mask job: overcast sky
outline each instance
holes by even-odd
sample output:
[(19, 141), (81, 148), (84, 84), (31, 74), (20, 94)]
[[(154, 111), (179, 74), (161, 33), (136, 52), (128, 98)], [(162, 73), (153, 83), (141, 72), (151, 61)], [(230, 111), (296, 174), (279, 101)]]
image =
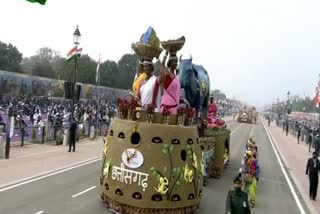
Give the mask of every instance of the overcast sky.
[(186, 43), (180, 54), (188, 55), (192, 54), (194, 63), (203, 65), (209, 73), (213, 89), (221, 89), (229, 97), (239, 99), (258, 106), (276, 101), (277, 97), (285, 100), (288, 89), (293, 94), (313, 96), (320, 71), (320, 0), (312, 0), (202, 0), (195, 1), (183, 0), (157, 0), (48, 0), (45, 6), (38, 4), (31, 4), (24, 0), (0, 0), (0, 41), (14, 44), (26, 56), (34, 55), (37, 49), (44, 46), (52, 48), (60, 52), (64, 57), (73, 46), (72, 36), (77, 24), (82, 35), (81, 46), (84, 52), (97, 60), (100, 52), (103, 60), (109, 59), (118, 61), (123, 54), (132, 52), (131, 43), (136, 42), (149, 26), (153, 27), (161, 40), (175, 39), (183, 35), (186, 37)]

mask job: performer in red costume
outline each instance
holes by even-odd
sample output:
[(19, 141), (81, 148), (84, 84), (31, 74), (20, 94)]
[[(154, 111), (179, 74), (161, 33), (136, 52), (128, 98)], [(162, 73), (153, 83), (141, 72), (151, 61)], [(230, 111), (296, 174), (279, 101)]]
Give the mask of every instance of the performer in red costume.
[(218, 109), (214, 101), (213, 97), (210, 97), (210, 100), (208, 108), (208, 114), (207, 118), (208, 126), (211, 127), (219, 127), (224, 125), (225, 123), (226, 122), (222, 120), (217, 117), (217, 113)]

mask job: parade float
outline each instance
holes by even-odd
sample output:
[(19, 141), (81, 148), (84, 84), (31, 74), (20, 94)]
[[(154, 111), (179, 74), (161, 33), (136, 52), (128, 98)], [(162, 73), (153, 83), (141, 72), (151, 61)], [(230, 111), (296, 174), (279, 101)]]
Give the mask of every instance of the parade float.
[(230, 147), (230, 131), (227, 127), (224, 121), (218, 118), (216, 114), (217, 114), (217, 106), (213, 103), (209, 105), (209, 111), (208, 119), (205, 124), (203, 136), (200, 140), (205, 168), (205, 180), (211, 177), (215, 178), (219, 178), (223, 175), (224, 169), (226, 165), (229, 161)]
[[(177, 114), (171, 114), (170, 111), (165, 110), (160, 113), (155, 111), (155, 106), (149, 104), (146, 109), (137, 107), (137, 100), (126, 100), (118, 98), (118, 116), (112, 120), (108, 133), (104, 140), (103, 164), (102, 164), (100, 181), (101, 187), (101, 198), (109, 209), (115, 213), (184, 213), (188, 214), (194, 213), (198, 210), (203, 190), (203, 166), (201, 147), (197, 127), (195, 123), (195, 110), (191, 108), (178, 108)], [(151, 56), (157, 58), (161, 52), (161, 48), (156, 45), (160, 42), (154, 39), (147, 43), (141, 41), (131, 46), (139, 56)], [(162, 46), (169, 45), (171, 50), (175, 47), (180, 48), (184, 45), (180, 42), (170, 41), (164, 42)]]
[(185, 93), (185, 97), (190, 104), (190, 106), (196, 109), (199, 127), (199, 135), (205, 169), (204, 174), (205, 182), (209, 177), (219, 178), (223, 175), (224, 169), (229, 160), (230, 148), (230, 132), (227, 128), (225, 122), (217, 117), (218, 108), (213, 102), (213, 97), (210, 98), (210, 82), (208, 73), (203, 66), (194, 64), (192, 62), (192, 57), (189, 59), (184, 59), (180, 58), (179, 67), (179, 77), (181, 84), (181, 88), (183, 88)]

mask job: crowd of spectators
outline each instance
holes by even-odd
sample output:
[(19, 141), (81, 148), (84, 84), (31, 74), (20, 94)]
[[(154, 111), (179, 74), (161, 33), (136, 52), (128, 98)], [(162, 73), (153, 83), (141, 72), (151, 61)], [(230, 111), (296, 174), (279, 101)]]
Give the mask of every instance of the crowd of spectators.
[[(61, 98), (37, 97), (20, 97), (0, 96), (0, 132), (4, 133), (8, 131), (8, 125), (9, 121), (8, 117), (9, 109), (11, 109), (14, 120), (14, 126), (16, 130), (21, 130), (15, 133), (23, 134), (29, 137), (31, 128), (36, 130), (40, 133), (46, 125), (48, 127), (52, 130), (54, 140), (59, 130), (63, 130), (69, 127), (72, 116), (73, 105), (72, 104), (72, 100), (68, 100)], [(102, 131), (107, 128), (111, 120), (117, 112), (116, 103), (111, 101), (106, 101), (104, 100), (100, 101), (99, 108), (96, 100), (82, 100), (76, 102), (74, 112), (74, 118), (79, 125), (80, 131), (84, 134), (89, 134), (90, 127), (94, 127), (98, 130)]]

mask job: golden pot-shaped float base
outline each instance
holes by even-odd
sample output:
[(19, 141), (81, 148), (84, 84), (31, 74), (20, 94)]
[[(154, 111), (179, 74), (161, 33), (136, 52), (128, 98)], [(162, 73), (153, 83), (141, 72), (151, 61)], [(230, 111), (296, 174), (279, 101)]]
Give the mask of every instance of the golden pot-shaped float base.
[(101, 196), (101, 198), (105, 204), (105, 205), (110, 211), (114, 213), (129, 214), (192, 214), (196, 213), (199, 209), (199, 204), (193, 206), (187, 207), (177, 208), (167, 209), (143, 208), (139, 208), (131, 206), (125, 205), (127, 204), (122, 204), (112, 200), (106, 196)]
[(160, 123), (152, 123), (114, 118), (110, 125), (108, 134), (105, 140), (105, 146), (100, 180), (101, 188), (101, 193), (112, 209), (116, 210), (121, 209), (123, 213), (165, 213), (193, 213), (200, 203), (203, 187), (203, 175), (202, 154), (196, 126), (165, 125)]

